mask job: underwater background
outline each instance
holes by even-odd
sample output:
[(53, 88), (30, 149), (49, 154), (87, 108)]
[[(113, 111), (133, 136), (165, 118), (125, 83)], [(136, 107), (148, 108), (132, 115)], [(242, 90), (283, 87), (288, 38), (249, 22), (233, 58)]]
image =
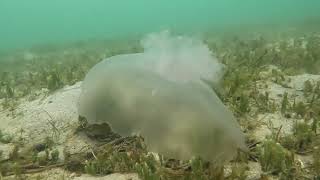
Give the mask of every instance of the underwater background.
[(315, 0), (306, 1), (292, 0), (276, 0), (262, 1), (250, 0), (242, 1), (232, 0), (228, 1), (210, 0), (193, 1), (191, 0), (163, 0), (159, 1), (137, 0), (133, 1), (119, 0), (110, 0), (106, 1), (100, 0), (89, 1), (81, 0), (71, 0), (67, 1), (61, 0), (50, 1), (34, 0), (27, 1), (9, 0), (0, 0), (0, 49), (28, 47), (36, 44), (66, 42), (96, 38), (109, 38), (140, 35), (145, 33), (168, 29), (172, 31), (197, 34), (211, 30), (230, 31), (236, 32), (240, 30), (245, 31), (252, 30), (256, 28), (272, 30), (277, 27), (285, 27), (298, 24), (304, 27), (304, 23), (309, 22), (310, 26), (315, 24), (319, 24), (319, 16), (320, 2)]
[[(314, 0), (125, 0), (0, 0), (0, 179), (96, 179), (105, 178), (110, 179), (155, 180), (172, 179), (194, 180), (228, 179), (271, 180), (275, 179), (286, 180), (320, 180), (320, 0)], [(171, 158), (164, 154), (150, 152), (150, 148), (178, 147), (182, 140), (196, 142), (195, 146), (175, 150), (177, 155), (189, 157), (195, 149), (205, 155), (206, 159), (196, 156), (188, 160)], [(146, 137), (122, 135), (118, 132), (130, 133), (131, 125), (139, 128), (141, 124), (135, 122), (145, 120), (149, 122)], [(117, 132), (106, 123), (96, 124), (85, 115), (104, 121), (108, 118), (120, 123)], [(181, 86), (176, 82), (192, 81), (206, 83), (205, 88)], [(227, 156), (224, 163), (212, 162), (211, 157), (220, 151)], [(154, 101), (153, 96), (160, 92), (141, 87), (158, 86), (167, 93)], [(221, 121), (218, 125), (201, 125), (197, 119), (205, 119), (213, 123)], [(159, 117), (151, 114), (144, 119), (135, 115), (158, 111)], [(119, 105), (131, 105), (132, 111), (123, 112)], [(135, 104), (131, 97), (139, 97), (142, 107)], [(159, 128), (161, 124), (171, 129), (164, 134)], [(188, 107), (176, 113), (177, 104)], [(155, 139), (149, 145), (145, 139), (153, 135)], [(151, 72), (138, 74), (141, 68)], [(186, 123), (185, 119), (195, 120), (194, 124)], [(198, 134), (207, 137), (194, 140)], [(175, 132), (185, 132), (180, 136), (174, 136)], [(131, 120), (121, 125), (122, 119)], [(156, 72), (161, 77), (154, 78)], [(209, 136), (206, 132), (216, 132)], [(182, 120), (177, 123), (169, 124), (177, 120)], [(169, 87), (167, 81), (173, 81)], [(193, 99), (199, 99), (195, 104)], [(205, 116), (209, 111), (211, 116)]]

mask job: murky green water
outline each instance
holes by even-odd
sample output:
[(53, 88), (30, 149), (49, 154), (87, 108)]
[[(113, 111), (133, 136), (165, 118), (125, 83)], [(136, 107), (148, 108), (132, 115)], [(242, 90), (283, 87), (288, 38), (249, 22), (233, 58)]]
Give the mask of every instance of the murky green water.
[(309, 22), (312, 24), (319, 23), (320, 11), (320, 1), (312, 0), (308, 1), (288, 0), (276, 0), (262, 1), (252, 0), (240, 1), (234, 0), (226, 1), (202, 0), (198, 1), (188, 0), (160, 0), (156, 1), (144, 0), (137, 0), (133, 1), (125, 0), (94, 0), (90, 1), (80, 0), (55, 0), (51, 1), (45, 0), (31, 0), (27, 1), (13, 0), (0, 0), (0, 48), (4, 49), (22, 47), (27, 47), (36, 44), (71, 41), (95, 38), (99, 39), (107, 37), (122, 37), (135, 35), (165, 29), (187, 33), (194, 33), (198, 34), (209, 29), (217, 29), (225, 31), (230, 31), (236, 27), (240, 27), (246, 31), (253, 28), (251, 25), (264, 25), (261, 29), (272, 28), (276, 25), (286, 25)]
[[(228, 179), (320, 179), (320, 0), (49, 0), (0, 0), (0, 179), (5, 176), (14, 175), (13, 179), (47, 179), (66, 179), (83, 174), (104, 175), (116, 172), (135, 172), (143, 179), (176, 179), (174, 175), (179, 179), (220, 179), (222, 175)], [(58, 166), (63, 174), (41, 172)], [(235, 154), (239, 155), (223, 170), (223, 163), (216, 163), (229, 160)], [(160, 156), (155, 157), (146, 151), (159, 152)], [(141, 134), (143, 138), (133, 136), (118, 138), (137, 133)], [(190, 159), (189, 163), (177, 160)], [(236, 153), (238, 147), (243, 150)]]

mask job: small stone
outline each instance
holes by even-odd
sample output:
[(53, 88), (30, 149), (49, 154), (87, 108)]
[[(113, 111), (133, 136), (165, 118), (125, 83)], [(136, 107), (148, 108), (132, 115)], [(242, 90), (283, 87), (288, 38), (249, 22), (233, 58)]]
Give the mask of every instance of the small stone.
[(78, 177), (77, 176), (77, 174), (75, 173), (71, 173), (69, 177), (72, 178)]
[(287, 118), (291, 118), (292, 117), (290, 113), (285, 113), (284, 117)]
[(36, 144), (34, 147), (34, 151), (39, 152), (44, 151), (46, 149), (46, 145), (41, 143), (42, 144)]

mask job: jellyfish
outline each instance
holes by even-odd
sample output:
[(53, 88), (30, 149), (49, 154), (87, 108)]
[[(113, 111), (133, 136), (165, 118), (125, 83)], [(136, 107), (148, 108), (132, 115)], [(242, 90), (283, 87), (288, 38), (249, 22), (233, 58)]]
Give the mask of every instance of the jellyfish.
[(97, 124), (108, 123), (113, 131), (123, 136), (129, 136), (133, 134), (138, 134), (144, 137), (147, 146), (149, 150), (171, 158), (186, 160), (196, 156), (215, 162), (224, 162), (233, 158), (239, 148), (245, 149), (244, 136), (239, 125), (231, 112), (218, 97), (212, 87), (218, 85), (223, 73), (224, 66), (216, 59), (207, 46), (198, 40), (183, 36), (173, 37), (167, 32), (162, 32), (149, 35), (142, 42), (145, 52), (139, 53), (119, 55), (108, 58), (95, 65), (88, 73), (83, 82), (78, 107), (79, 114), (87, 119), (88, 124)]

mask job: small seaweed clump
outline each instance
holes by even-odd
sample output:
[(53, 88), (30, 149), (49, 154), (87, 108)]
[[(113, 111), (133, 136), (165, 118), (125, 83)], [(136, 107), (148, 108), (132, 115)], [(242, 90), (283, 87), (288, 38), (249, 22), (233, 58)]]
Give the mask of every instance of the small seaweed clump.
[(292, 177), (292, 171), (294, 167), (294, 154), (284, 148), (278, 143), (272, 140), (267, 140), (261, 145), (260, 150), (260, 158), (259, 160), (261, 164), (262, 168), (263, 171), (269, 174), (281, 174), (281, 176), (286, 176), (288, 179), (291, 174)]

